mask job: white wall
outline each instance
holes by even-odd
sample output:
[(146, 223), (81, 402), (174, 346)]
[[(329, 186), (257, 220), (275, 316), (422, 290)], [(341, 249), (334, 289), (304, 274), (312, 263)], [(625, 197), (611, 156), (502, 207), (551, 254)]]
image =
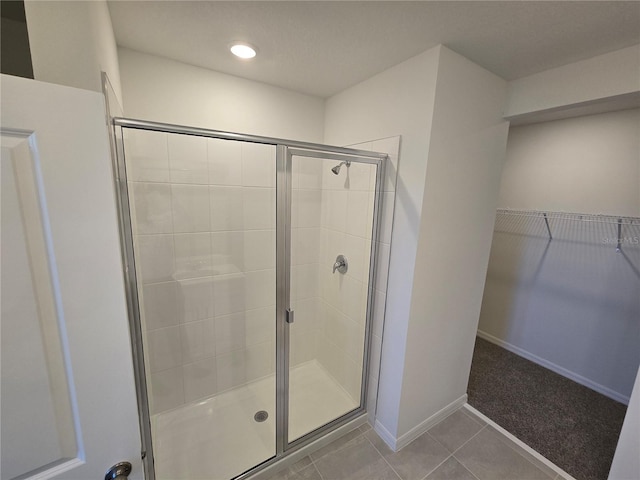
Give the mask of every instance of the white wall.
[(122, 104), (122, 95), (117, 51), (109, 11), (105, 0), (87, 1), (47, 1), (25, 0), (25, 9), (34, 74), (34, 79), (42, 81), (102, 92), (101, 70), (107, 72), (116, 94)]
[(640, 89), (640, 44), (588, 59), (552, 69), (512, 81), (509, 85), (508, 101), (505, 112), (507, 118), (530, 115), (534, 113), (583, 104), (628, 94), (637, 93)]
[(435, 103), (419, 233), (418, 250), (414, 275), (398, 433), (412, 439), (412, 430), (466, 393), (474, 340), (479, 314), (490, 247), (501, 172), (504, 159), (508, 126), (501, 117), (507, 88), (506, 82), (463, 57), (442, 47), (439, 61)]
[(391, 248), (378, 404), (376, 418), (385, 440), (398, 446), (409, 441), (417, 428), (444, 407), (460, 399), (465, 394), (488, 254), (507, 130), (501, 114), (507, 86), (504, 81), (444, 47), (437, 47), (417, 56), (331, 98), (327, 102), (325, 141), (340, 144), (353, 143), (377, 136), (402, 134), (402, 160), (397, 175), (396, 203)]
[(321, 142), (323, 135), (324, 101), (320, 98), (294, 92), (281, 88), (224, 74), (159, 57), (120, 48), (119, 53), (121, 75), (126, 117), (236, 132), (313, 142)]
[(499, 208), (530, 209), (632, 216), (640, 216), (640, 110), (635, 109), (510, 128), (507, 156), (500, 187)]
[[(389, 284), (387, 288), (384, 337), (376, 418), (394, 437), (397, 431), (409, 311), (412, 292), (412, 282), (418, 239), (418, 226), (421, 213), (428, 154), (439, 50), (435, 48), (414, 57), (332, 97), (327, 100), (325, 127), (325, 142), (339, 145), (356, 144), (376, 138), (402, 135), (401, 166), (397, 172), (396, 200), (389, 269)], [(384, 264), (384, 259), (380, 259), (378, 264)]]
[(640, 372), (636, 377), (635, 383), (621, 432), (617, 448), (614, 457), (609, 475), (609, 480), (626, 480), (640, 478)]
[[(628, 401), (640, 359), (640, 326), (637, 321), (640, 316), (640, 247), (637, 243), (640, 227), (626, 227), (621, 234), (626, 240), (623, 255), (615, 250), (616, 226), (591, 223), (574, 223), (551, 220), (552, 240), (549, 244), (545, 226), (541, 221), (511, 220), (499, 216), (494, 235), (479, 327), (480, 335), (506, 346), (531, 359), (620, 401)], [(500, 192), (499, 208), (640, 216), (640, 110), (622, 111), (511, 128)]]

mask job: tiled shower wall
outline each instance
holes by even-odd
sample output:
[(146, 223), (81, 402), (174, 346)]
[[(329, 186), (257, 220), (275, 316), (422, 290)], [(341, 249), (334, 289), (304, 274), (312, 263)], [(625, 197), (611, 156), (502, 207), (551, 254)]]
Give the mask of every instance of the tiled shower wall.
[[(145, 351), (152, 413), (157, 413), (224, 391), (273, 373), (275, 360), (275, 147), (190, 136), (127, 129), (125, 143), (143, 327), (146, 336)], [(355, 400), (359, 398), (375, 177), (375, 167), (359, 164), (343, 167), (338, 176), (331, 174), (332, 161), (294, 157), (293, 170), (291, 299), (297, 320), (291, 326), (291, 366), (314, 360), (319, 362)], [(399, 141), (398, 137), (353, 146), (360, 149), (389, 153), (384, 190), (375, 297), (369, 397), (370, 406), (375, 405), (380, 354)], [(346, 275), (330, 273), (336, 256), (341, 253), (347, 257), (350, 269)]]
[(149, 377), (151, 412), (157, 413), (233, 388), (273, 372), (275, 361), (274, 331), (275, 313), (275, 146), (127, 129), (125, 136), (125, 155), (127, 164), (142, 319), (146, 339), (145, 358)]
[[(363, 343), (366, 314), (369, 273), (369, 255), (370, 251), (375, 188), (375, 167), (361, 164), (352, 164), (348, 169), (344, 165), (338, 176), (332, 174), (330, 168), (323, 168), (320, 280), (321, 291), (320, 314), (324, 317), (323, 332), (318, 338), (317, 349), (317, 359), (357, 402), (360, 394), (362, 367)], [(377, 268), (374, 283), (374, 305), (372, 327), (371, 359), (369, 373), (369, 411), (372, 418), (375, 411), (375, 401), (379, 371), (392, 224), (395, 198), (396, 174), (399, 156), (400, 137), (393, 137), (351, 146), (358, 149), (389, 154), (384, 180), (379, 241), (377, 247)], [(332, 273), (331, 268), (338, 254), (344, 254), (350, 264), (346, 274)]]

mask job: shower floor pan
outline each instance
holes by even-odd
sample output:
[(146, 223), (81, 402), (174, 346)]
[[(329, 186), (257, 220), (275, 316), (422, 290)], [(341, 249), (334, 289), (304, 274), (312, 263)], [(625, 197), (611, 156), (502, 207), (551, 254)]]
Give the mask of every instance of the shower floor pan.
[[(274, 456), (275, 451), (275, 380), (272, 375), (240, 387), (217, 395), (213, 397), (152, 416), (152, 429), (156, 476), (157, 480), (227, 480)], [(319, 363), (312, 361), (290, 369), (290, 399), (289, 440), (293, 440), (357, 407), (360, 401), (353, 399)], [(268, 414), (268, 419), (257, 423), (253, 415), (264, 409)]]

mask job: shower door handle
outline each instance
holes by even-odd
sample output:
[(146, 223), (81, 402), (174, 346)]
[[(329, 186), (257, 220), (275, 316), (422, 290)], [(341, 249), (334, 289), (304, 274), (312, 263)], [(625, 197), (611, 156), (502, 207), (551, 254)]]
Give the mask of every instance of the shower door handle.
[(285, 312), (285, 319), (286, 323), (291, 324), (294, 322), (294, 311), (289, 308), (287, 308)]

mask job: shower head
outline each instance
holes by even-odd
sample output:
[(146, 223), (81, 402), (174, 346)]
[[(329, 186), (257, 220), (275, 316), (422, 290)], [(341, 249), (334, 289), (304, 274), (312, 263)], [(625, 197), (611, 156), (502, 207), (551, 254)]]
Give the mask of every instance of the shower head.
[(349, 168), (351, 163), (350, 161), (344, 161), (339, 164), (331, 169), (332, 173), (333, 173), (336, 175), (338, 175), (343, 164), (347, 166), (347, 168)]

